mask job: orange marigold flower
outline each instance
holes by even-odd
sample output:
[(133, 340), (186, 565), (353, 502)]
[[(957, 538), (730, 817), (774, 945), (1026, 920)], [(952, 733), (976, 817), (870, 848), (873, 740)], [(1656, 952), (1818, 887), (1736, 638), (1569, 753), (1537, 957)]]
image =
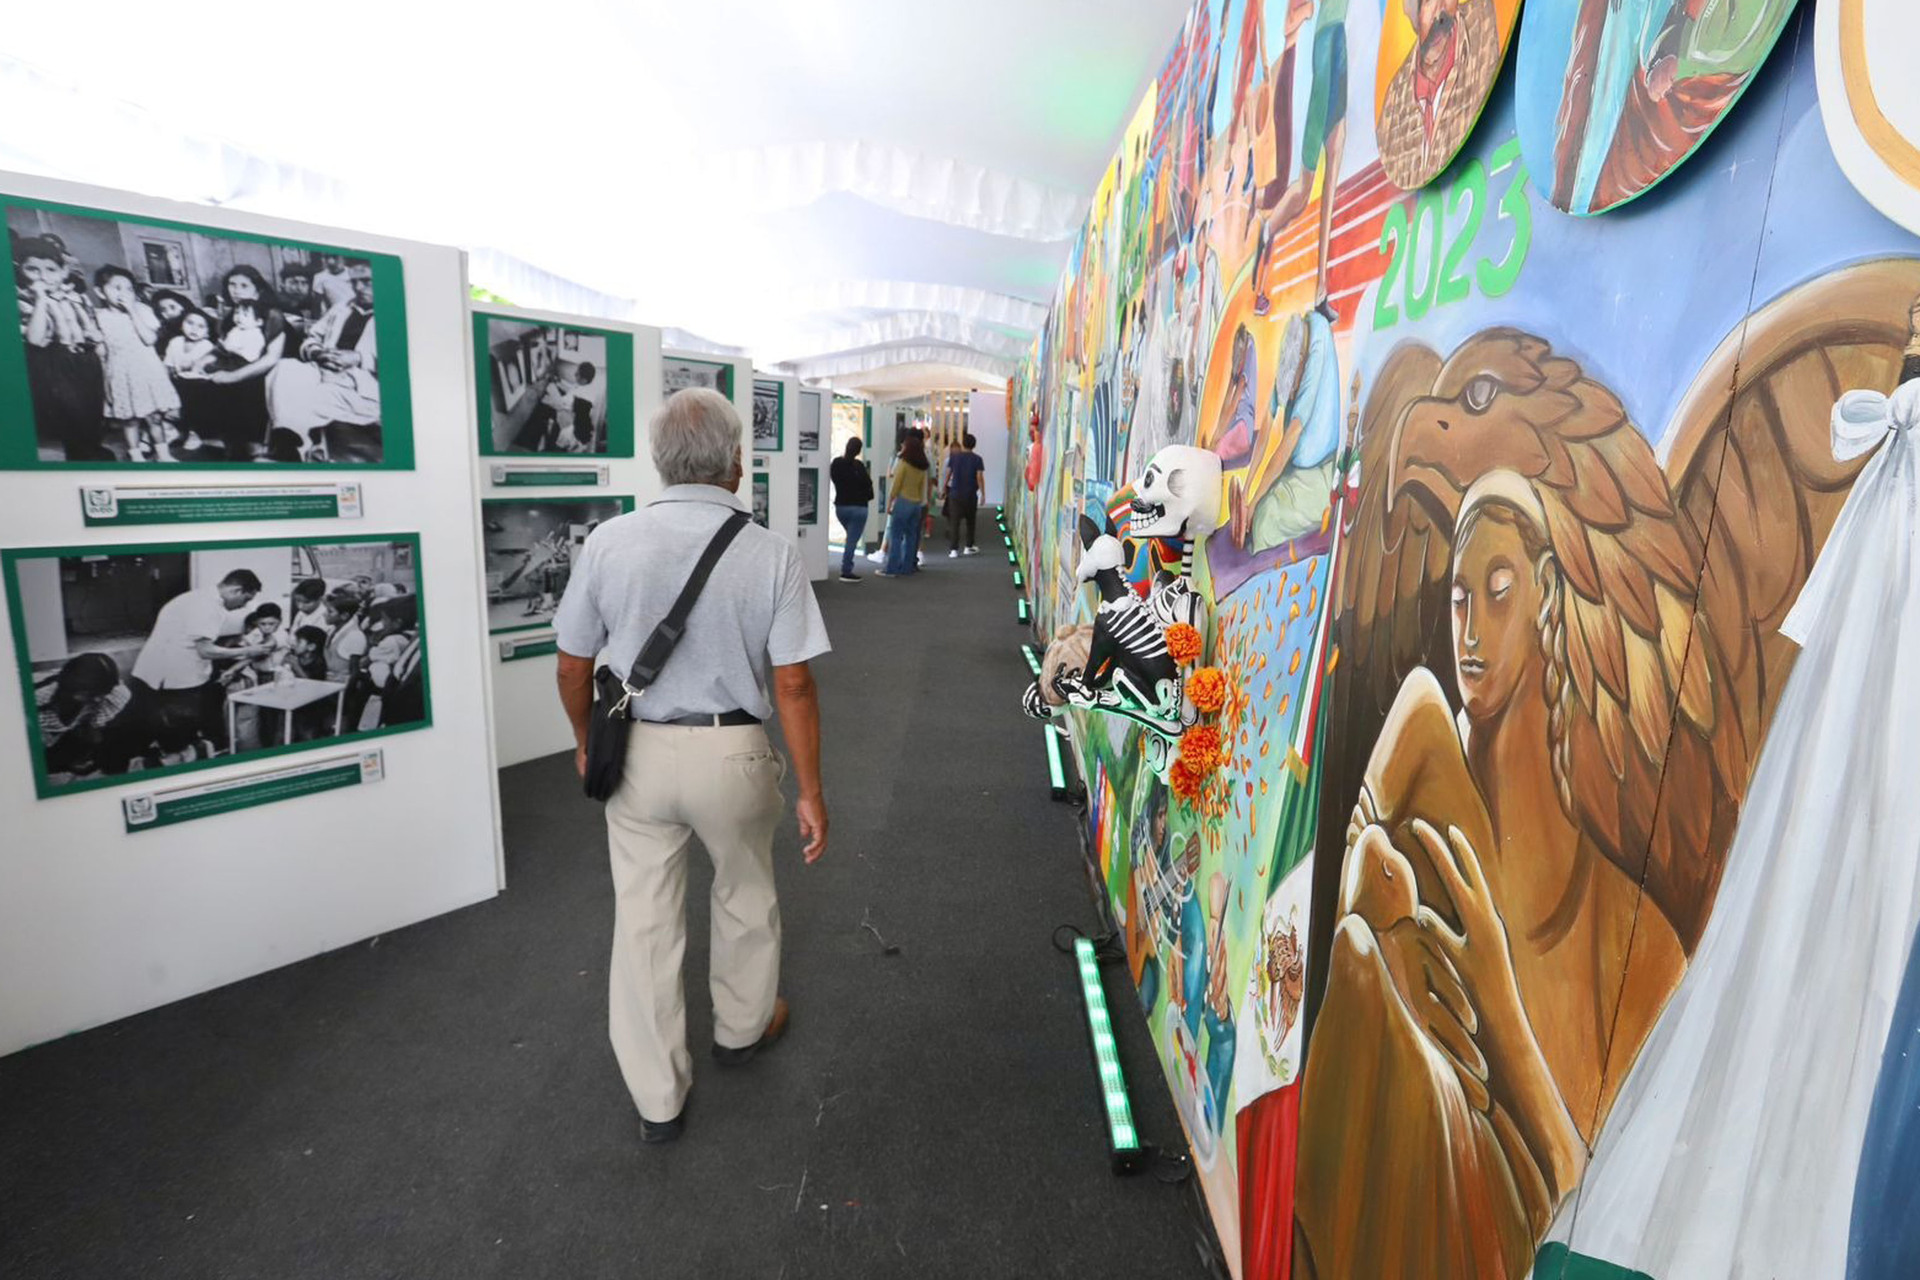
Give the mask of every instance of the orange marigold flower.
[(1185, 731), (1181, 738), (1179, 762), (1187, 765), (1204, 777), (1216, 772), (1224, 762), (1224, 745), (1220, 731), (1211, 725), (1197, 725)]
[(1225, 675), (1218, 667), (1208, 666), (1197, 668), (1187, 680), (1187, 693), (1193, 704), (1203, 714), (1216, 714), (1225, 705), (1228, 695), (1228, 687)]
[(1169, 785), (1176, 796), (1185, 803), (1192, 804), (1197, 800), (1201, 792), (1203, 781), (1202, 776), (1189, 765), (1184, 757), (1175, 761), (1169, 772)]
[(1200, 657), (1203, 647), (1203, 638), (1197, 628), (1185, 623), (1176, 623), (1166, 629), (1165, 642), (1169, 653), (1177, 663), (1183, 666), (1191, 664)]

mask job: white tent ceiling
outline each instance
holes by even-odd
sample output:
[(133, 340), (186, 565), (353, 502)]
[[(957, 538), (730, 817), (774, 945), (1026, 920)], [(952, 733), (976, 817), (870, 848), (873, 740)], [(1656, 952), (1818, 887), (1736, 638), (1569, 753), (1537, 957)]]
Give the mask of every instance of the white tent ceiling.
[(1189, 0), (692, 0), (677, 4), (583, 0), (551, 8), (496, 0), (432, 6), (421, 0), (332, 0), (324, 6), (205, 0), (175, 12), (128, 0), (83, 0), (75, 5), (15, 5), (0, 36), (0, 166), (469, 247), (475, 282), (520, 303), (658, 324), (837, 386), (890, 394), (1000, 383), (1032, 336), (1125, 118), (1172, 40)]

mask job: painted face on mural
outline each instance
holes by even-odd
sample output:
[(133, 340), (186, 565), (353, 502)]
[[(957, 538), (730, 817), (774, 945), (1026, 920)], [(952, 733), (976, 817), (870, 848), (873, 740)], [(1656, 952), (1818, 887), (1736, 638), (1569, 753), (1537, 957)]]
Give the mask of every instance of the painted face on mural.
[(1498, 714), (1543, 664), (1537, 625), (1544, 593), (1516, 511), (1504, 506), (1486, 506), (1475, 514), (1457, 544), (1452, 585), (1452, 623), (1456, 681), (1469, 718), (1480, 722)]

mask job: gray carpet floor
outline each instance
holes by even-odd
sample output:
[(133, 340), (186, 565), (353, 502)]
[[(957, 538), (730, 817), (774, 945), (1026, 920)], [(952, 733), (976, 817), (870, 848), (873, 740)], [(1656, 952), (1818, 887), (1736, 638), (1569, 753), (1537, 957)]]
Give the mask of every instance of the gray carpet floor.
[[(1049, 801), (1040, 731), (1017, 711), (1026, 673), (1007, 560), (985, 518), (982, 556), (950, 562), (938, 543), (919, 577), (818, 585), (836, 653), (820, 662), (832, 840), (824, 862), (803, 867), (790, 813), (775, 845), (786, 930), (784, 986), (795, 1011), (789, 1036), (743, 1071), (712, 1067), (705, 949), (707, 869), (696, 855), (687, 979), (696, 1079), (682, 1141), (644, 1149), (604, 1031), (611, 893), (598, 809), (579, 798), (565, 756), (503, 772), (509, 889), (498, 899), (0, 1061), (0, 1275), (8, 1277), (722, 1277), (1203, 1277), (1219, 1272), (1193, 1187), (1111, 1175), (1073, 964), (1049, 944), (1057, 925), (1095, 926), (1072, 808)], [(1148, 1139), (1184, 1152), (1176, 1119), (1122, 971), (1106, 976), (1141, 1129)]]

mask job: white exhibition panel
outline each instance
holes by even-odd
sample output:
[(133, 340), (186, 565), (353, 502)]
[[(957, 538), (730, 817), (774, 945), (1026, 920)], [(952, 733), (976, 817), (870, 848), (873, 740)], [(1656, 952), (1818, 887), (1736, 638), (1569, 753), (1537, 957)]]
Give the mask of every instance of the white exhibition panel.
[[(792, 443), (795, 451), (796, 542), (810, 579), (819, 582), (828, 576), (831, 508), (829, 465), (832, 455), (832, 392), (801, 387), (798, 392), (799, 409)], [(801, 472), (814, 471), (813, 521), (809, 524), (800, 518)], [(818, 448), (801, 451), (798, 427), (809, 422), (818, 428)]]
[[(491, 897), (502, 883), (498, 799), (487, 708), (480, 562), (464, 262), (456, 250), (2, 173), (0, 191), (29, 199), (394, 255), (404, 274), (412, 399), (414, 470), (197, 470), (190, 468), (12, 471), (0, 476), (0, 545), (13, 548), (417, 533), (428, 659), (431, 727), (181, 774), (127, 774), (125, 784), (38, 800), (26, 731), (33, 709), (24, 705), (10, 637), (0, 712), (0, 807), (7, 829), (0, 860), (0, 1054), (136, 1013)], [(78, 497), (82, 484), (279, 485), (355, 481), (363, 490), (363, 517), (87, 528)], [(362, 747), (384, 752), (385, 780), (127, 834), (121, 798), (162, 787), (200, 785), (353, 752)]]
[[(635, 456), (630, 459), (592, 459), (610, 467), (611, 485), (602, 488), (504, 489), (492, 485), (490, 463), (513, 461), (530, 464), (538, 459), (533, 455), (518, 459), (484, 459), (479, 479), (483, 497), (585, 496), (591, 493), (634, 497), (638, 505), (659, 494), (664, 487), (651, 459), (646, 426), (664, 400), (663, 360), (688, 359), (729, 365), (733, 371), (733, 401), (741, 416), (743, 457), (750, 446), (752, 368), (750, 358), (662, 349), (658, 329), (630, 328), (635, 335)], [(494, 731), (500, 768), (574, 748), (572, 732), (560, 708), (555, 687), (556, 658), (550, 655), (503, 661), (500, 642), (535, 634), (530, 632), (491, 636), (489, 646)], [(477, 307), (488, 314), (506, 314), (613, 330), (629, 328), (593, 319), (499, 307)], [(749, 482), (743, 479), (740, 494), (747, 498)], [(555, 465), (587, 465), (587, 461), (562, 462)]]
[[(751, 487), (753, 475), (766, 475), (769, 488), (768, 526), (798, 546), (803, 546), (798, 525), (798, 462), (797, 435), (799, 423), (799, 385), (797, 379), (755, 371), (752, 379), (758, 383), (775, 383), (781, 385), (784, 417), (778, 448), (754, 447), (749, 461), (747, 482)], [(825, 533), (823, 528), (819, 536), (824, 543)]]
[(1004, 393), (976, 391), (970, 394), (968, 417), (968, 431), (976, 437), (976, 451), (985, 463), (985, 506), (999, 506), (1005, 503), (1006, 467), (1004, 461), (1008, 455), (1008, 422), (1007, 399)]
[[(661, 332), (656, 328), (618, 324), (591, 317), (476, 303), (471, 311), (562, 328), (576, 327), (632, 335), (633, 346), (634, 457), (622, 458), (608, 456), (528, 453), (482, 457), (478, 475), (481, 501), (527, 501), (631, 498), (637, 506), (659, 495), (662, 486), (649, 452), (645, 426), (663, 401)], [(498, 765), (502, 768), (573, 748), (572, 731), (559, 704), (555, 684), (556, 658), (551, 654), (507, 660), (501, 642), (524, 642), (550, 635), (550, 627), (490, 633), (488, 645), (493, 726)], [(609, 483), (595, 486), (504, 486), (494, 482), (494, 467), (501, 466), (566, 469), (606, 467)], [(736, 400), (742, 373), (735, 368)], [(735, 363), (717, 357), (699, 356), (720, 363)]]

